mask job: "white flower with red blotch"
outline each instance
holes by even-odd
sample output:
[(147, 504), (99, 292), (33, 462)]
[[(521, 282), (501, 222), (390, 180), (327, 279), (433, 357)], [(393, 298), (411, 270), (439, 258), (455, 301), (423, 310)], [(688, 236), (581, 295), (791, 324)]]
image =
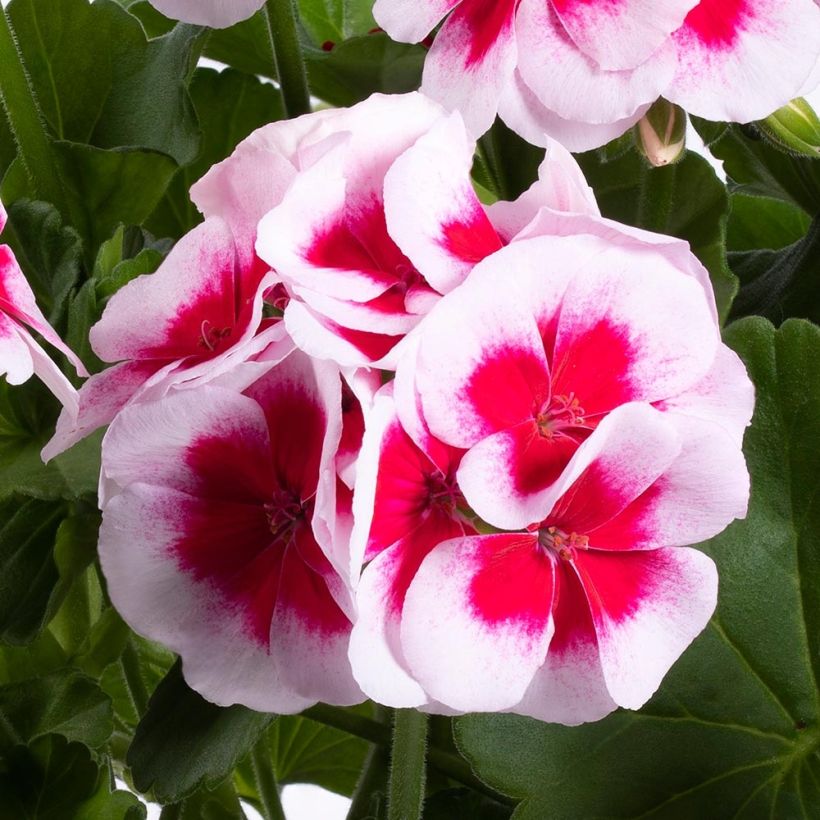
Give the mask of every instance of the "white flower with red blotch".
[(172, 19), (194, 24), (208, 26), (212, 28), (226, 28), (250, 17), (265, 5), (266, 0), (150, 0), (151, 4), (164, 15)]
[(710, 119), (744, 122), (761, 119), (807, 90), (804, 85), (820, 55), (820, 8), (811, 0), (577, 0), (425, 0), (421, 3), (404, 0), (377, 0), (373, 11), (379, 23), (395, 40), (418, 42), (446, 15), (425, 63), (422, 90), (451, 109), (461, 110), (472, 134), (479, 135), (490, 126), (496, 114), (531, 143), (544, 145), (548, 134), (572, 150), (585, 150), (606, 143), (633, 126), (660, 95), (696, 114)]
[(158, 398), (175, 385), (213, 379), (241, 359), (261, 350), (275, 338), (283, 338), (285, 333), (270, 320), (263, 320), (263, 295), (275, 284), (275, 277), (249, 252), (243, 253), (226, 222), (213, 216), (182, 238), (154, 274), (143, 275), (126, 284), (109, 301), (100, 320), (90, 330), (91, 347), (103, 361), (115, 363), (83, 384), (79, 392), (79, 413), (73, 416), (64, 412), (58, 420), (56, 434), (42, 452), (46, 461), (100, 427), (109, 423), (123, 407), (136, 398)]
[[(77, 356), (60, 338), (44, 317), (36, 303), (34, 295), (10, 247), (0, 243), (0, 375), (4, 375), (9, 384), (16, 385), (23, 383), (36, 374), (61, 402), (67, 415), (75, 418), (78, 411), (78, 400), (77, 391), (32, 335), (33, 331), (66, 356), (81, 376), (88, 376), (87, 371)], [(7, 215), (4, 206), (0, 202), (0, 233), (6, 227)]]
[(297, 345), (312, 355), (350, 366), (393, 367), (395, 347), (441, 296), (461, 283), (477, 261), (506, 244), (533, 219), (540, 207), (596, 214), (597, 205), (574, 160), (562, 147), (552, 143), (538, 182), (515, 202), (482, 206), (469, 179), (475, 147), (458, 115), (447, 116), (439, 106), (418, 93), (395, 96), (376, 95), (350, 109), (328, 110), (260, 128), (192, 188), (192, 197), (206, 216), (225, 219), (243, 249), (258, 232), (257, 253), (285, 284), (284, 323)]
[(683, 244), (635, 231), (621, 233), (601, 223), (573, 236), (525, 238), (480, 262), (465, 285), (444, 298), (411, 336), (393, 384), (376, 397), (358, 464), (352, 552), (366, 564), (358, 591), (359, 616), (350, 641), (354, 674), (367, 694), (390, 705), (462, 711), (509, 710), (567, 724), (596, 719), (620, 705), (636, 709), (654, 692), (669, 667), (706, 624), (715, 606), (717, 579), (712, 560), (685, 546), (711, 537), (745, 514), (750, 484), (740, 445), (753, 405), (753, 390), (740, 360), (720, 342), (710, 290)]
[(187, 682), (209, 700), (221, 704), (241, 703), (257, 710), (294, 713), (317, 701), (346, 705), (364, 699), (351, 675), (347, 652), (353, 612), (347, 542), (338, 543), (336, 456), (342, 432), (342, 400), (338, 368), (294, 351), (242, 392), (208, 385), (171, 394), (155, 402), (134, 403), (121, 412), (110, 428), (103, 443), (103, 472), (107, 489), (100, 540), (100, 557), (113, 603), (138, 633), (161, 642), (181, 655)]

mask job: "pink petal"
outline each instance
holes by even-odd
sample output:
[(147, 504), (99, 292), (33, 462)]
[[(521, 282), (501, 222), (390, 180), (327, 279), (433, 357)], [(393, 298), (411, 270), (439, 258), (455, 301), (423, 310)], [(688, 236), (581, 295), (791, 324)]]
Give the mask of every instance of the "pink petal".
[(659, 408), (703, 420), (721, 426), (732, 438), (738, 446), (742, 445), (745, 429), (750, 424), (754, 407), (755, 392), (742, 361), (731, 349), (722, 344), (718, 348), (712, 367), (702, 379), (687, 391), (657, 404)]
[(708, 421), (668, 413), (668, 418), (678, 430), (684, 448), (662, 474), (633, 501), (604, 525), (585, 529), (595, 549), (623, 549), (630, 550), (680, 546), (698, 543), (714, 536), (726, 528), (732, 521), (746, 516), (749, 496), (749, 476), (741, 449), (722, 428)]
[(342, 143), (307, 170), (298, 175), (280, 203), (260, 221), (256, 246), (258, 254), (288, 282), (330, 296), (364, 302), (378, 297), (397, 281), (396, 270), (399, 266), (412, 267), (388, 234), (380, 195), (370, 190), (361, 192), (350, 186), (345, 174), (348, 145)]
[[(190, 356), (209, 357), (235, 343), (245, 331), (236, 312), (235, 252), (233, 238), (226, 224), (218, 218), (212, 218), (198, 226), (180, 240), (156, 272), (131, 281), (111, 298), (100, 320), (89, 332), (94, 351), (105, 361), (151, 358), (171, 360)], [(251, 319), (245, 314), (244, 324)]]
[(639, 552), (612, 553), (591, 551), (579, 553), (574, 562), (588, 599), (598, 640), (604, 677), (612, 699), (622, 707), (636, 709), (643, 705), (657, 689), (670, 667), (706, 625), (714, 610), (717, 598), (717, 572), (712, 560), (696, 550), (678, 548)]
[(305, 563), (294, 548), (290, 547), (285, 552), (281, 574), (281, 580), (271, 627), (270, 644), (272, 657), (277, 660), (284, 682), (303, 697), (339, 705), (350, 705), (364, 701), (364, 696), (353, 678), (347, 654), (351, 624), (348, 618), (331, 595), (323, 578)]
[[(244, 514), (230, 515), (229, 505), (212, 506), (178, 491), (135, 483), (109, 502), (104, 512), (100, 538), (100, 557), (113, 603), (129, 624), (141, 634), (162, 643), (182, 656), (184, 674), (189, 685), (220, 706), (240, 703), (257, 710), (294, 714), (314, 702), (296, 693), (285, 685), (265, 640), (260, 640), (258, 626), (261, 609), (269, 595), (264, 589), (277, 582), (278, 567), (252, 563), (255, 540), (248, 541), (257, 523)], [(209, 543), (228, 555), (233, 568), (244, 558), (251, 558), (250, 570), (237, 579), (233, 590), (221, 590), (206, 580), (198, 580), (175, 556), (174, 547), (189, 521), (211, 521)], [(139, 549), (134, 549), (137, 532)]]
[[(533, 406), (544, 402), (549, 396), (548, 370), (538, 326), (528, 305), (514, 298), (512, 291), (498, 290), (493, 284), (485, 286), (477, 268), (469, 282), (442, 300), (419, 327), (420, 345), (415, 380), (422, 402), (424, 416), (435, 436), (456, 447), (469, 447), (486, 436), (532, 418)], [(502, 253), (491, 256), (482, 264), (495, 263), (486, 269), (494, 272), (502, 263), (497, 262)], [(504, 268), (505, 275), (515, 268)]]
[(385, 208), (388, 229), (391, 235), (432, 287), (441, 293), (447, 293), (463, 281), (477, 262), (500, 248), (502, 244), (472, 186), (470, 175), (475, 145), (466, 132), (460, 114), (454, 113), (433, 128), (397, 159), (385, 177)]
[(709, 273), (693, 254), (687, 241), (637, 228), (602, 217), (597, 214), (562, 213), (550, 208), (541, 208), (533, 219), (519, 234), (517, 240), (537, 236), (576, 236), (580, 234), (588, 234), (635, 253), (661, 254), (681, 272), (693, 277), (701, 285), (714, 319), (715, 325), (720, 326)]
[(426, 704), (428, 699), (422, 687), (414, 680), (405, 661), (400, 640), (401, 619), (406, 593), (424, 559), (439, 543), (464, 534), (463, 528), (446, 516), (432, 515), (396, 543), (376, 556), (365, 569), (357, 592), (358, 616), (351, 633), (350, 657), (356, 679), (367, 695), (381, 703), (398, 707), (413, 707)]
[(564, 561), (556, 564), (556, 601), (553, 611), (555, 629), (544, 664), (536, 673), (522, 700), (511, 711), (545, 721), (573, 725), (599, 720), (617, 708), (608, 691), (602, 670), (597, 639), (585, 593), (574, 571)]
[[(19, 323), (26, 326), (44, 338), (47, 342), (65, 355), (74, 366), (80, 376), (88, 376), (86, 368), (77, 356), (62, 340), (46, 320), (36, 303), (34, 295), (9, 246), (0, 244), (0, 314), (6, 314)], [(0, 232), (5, 224), (5, 210), (3, 216)]]
[(4, 374), (9, 384), (16, 385), (21, 384), (28, 380), (34, 373), (34, 365), (31, 350), (24, 337), (25, 331), (7, 315), (0, 311), (0, 374)]
[[(539, 0), (521, 0), (516, 19), (516, 34), (519, 45), (518, 71), (521, 77), (543, 106), (566, 120), (606, 124), (632, 117), (640, 107), (652, 102), (663, 93), (675, 71), (674, 49), (668, 41), (638, 65), (628, 70), (605, 70), (581, 50), (567, 33), (552, 6)], [(607, 47), (614, 47), (613, 41), (609, 37), (604, 42)]]
[(160, 12), (170, 18), (198, 25), (208, 26), (212, 28), (226, 28), (250, 17), (264, 5), (265, 0), (150, 0), (151, 4)]
[(631, 253), (608, 243), (601, 243), (601, 254), (571, 281), (563, 298), (552, 362), (553, 391), (562, 395), (575, 394), (587, 419), (627, 401), (656, 401), (684, 391), (699, 381), (711, 366), (719, 341), (718, 331), (709, 304), (699, 283), (682, 273), (661, 254)]
[[(610, 521), (642, 494), (675, 462), (681, 451), (681, 437), (677, 426), (666, 416), (648, 405), (636, 403), (621, 406), (606, 416), (587, 440), (578, 450), (550, 494), (557, 500), (546, 518), (548, 523), (568, 532), (587, 534)], [(592, 544), (597, 547), (595, 539), (590, 539)]]
[(520, 72), (516, 70), (510, 83), (506, 86), (499, 103), (499, 116), (510, 128), (532, 144), (547, 147), (551, 136), (572, 152), (580, 152), (599, 147), (621, 136), (640, 120), (650, 107), (649, 102), (640, 105), (631, 116), (611, 122), (595, 123), (561, 117), (545, 106), (523, 79)]
[(546, 155), (538, 170), (538, 179), (514, 201), (499, 201), (487, 207), (487, 213), (494, 227), (506, 244), (518, 235), (536, 216), (543, 207), (562, 212), (582, 213), (598, 217), (600, 213), (594, 195), (573, 155), (558, 142), (547, 137)]
[(162, 363), (153, 361), (122, 362), (90, 377), (81, 387), (78, 394), (78, 409), (76, 414), (64, 409), (58, 418), (54, 435), (42, 450), (41, 456), (46, 462), (63, 452), (96, 430), (110, 423), (119, 412), (146, 383), (152, 377), (160, 371)]
[(438, 545), (423, 561), (406, 594), (401, 629), (401, 644), (411, 672), (430, 696), (451, 708), (466, 711), (495, 711), (509, 708), (520, 700), (545, 657), (552, 633), (553, 566), (551, 559), (537, 548), (535, 538), (525, 534), (505, 534), (454, 539)]
[(695, 114), (711, 119), (745, 122), (763, 118), (799, 94), (815, 65), (820, 48), (820, 8), (810, 0), (701, 0), (673, 37), (678, 56), (678, 71), (664, 96)]
[(495, 117), (500, 96), (515, 67), (517, 52), (514, 29), (515, 3), (511, 0), (462, 0), (438, 32), (425, 62), (422, 86), (423, 92), (440, 101), (450, 110), (459, 110), (471, 135), (477, 137), (489, 128)]
[(487, 437), (474, 446), (465, 454), (458, 472), (459, 485), (470, 507), (484, 520), (494, 526), (505, 529), (519, 529), (544, 519), (554, 498), (551, 489), (579, 446), (579, 441), (566, 436), (542, 437), (535, 422), (531, 420)]
[(175, 393), (158, 402), (131, 405), (122, 410), (111, 425), (103, 443), (103, 472), (122, 489), (136, 481), (145, 482), (213, 500), (228, 500), (250, 504), (266, 502), (274, 491), (270, 437), (264, 413), (256, 401), (228, 390), (206, 386), (194, 390)]
[(420, 3), (415, 0), (376, 0), (373, 10), (374, 17), (379, 26), (387, 32), (391, 38), (400, 42), (415, 43), (421, 41), (451, 9), (457, 5), (460, 0), (424, 0)]
[[(319, 359), (331, 360), (344, 367), (355, 367), (368, 366), (384, 362), (401, 337), (397, 336), (356, 330), (345, 328), (323, 317), (311, 310), (309, 306), (292, 299), (285, 310), (284, 320), (288, 333), (300, 349)], [(384, 364), (388, 369), (390, 365)]]
[(648, 59), (680, 25), (697, 0), (552, 0), (552, 4), (561, 23), (578, 48), (603, 69), (610, 71), (634, 68)]

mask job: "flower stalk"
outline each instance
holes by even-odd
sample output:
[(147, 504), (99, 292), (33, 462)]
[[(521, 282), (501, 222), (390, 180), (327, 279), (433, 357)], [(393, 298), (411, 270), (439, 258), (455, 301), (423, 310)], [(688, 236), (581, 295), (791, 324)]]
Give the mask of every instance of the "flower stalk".
[(55, 205), (65, 216), (70, 214), (60, 172), (47, 128), (27, 72), (7, 10), (0, 9), (0, 97), (17, 146), (18, 156), (30, 181), (34, 197)]
[(290, 118), (310, 112), (311, 106), (305, 64), (302, 54), (298, 35), (296, 10), (293, 0), (267, 0), (264, 11), (269, 33), (271, 48), (287, 117)]
[(413, 709), (395, 709), (391, 759), (391, 764), (388, 788), (388, 820), (415, 820), (421, 818), (425, 793), (428, 716)]

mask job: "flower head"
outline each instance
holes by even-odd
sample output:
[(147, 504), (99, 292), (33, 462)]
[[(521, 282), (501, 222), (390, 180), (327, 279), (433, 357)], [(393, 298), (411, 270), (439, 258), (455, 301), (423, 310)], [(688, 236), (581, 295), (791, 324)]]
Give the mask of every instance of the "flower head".
[(418, 41), (446, 16), (426, 61), (422, 90), (448, 107), (462, 111), (472, 134), (485, 132), (498, 112), (508, 125), (534, 144), (545, 144), (545, 134), (560, 140), (571, 150), (585, 150), (608, 142), (633, 126), (660, 95), (695, 114), (712, 119), (746, 122), (764, 117), (801, 93), (820, 54), (820, 10), (812, 0), (669, 0), (520, 0), (409, 3), (405, 0), (378, 0), (373, 11), (381, 26), (397, 40)]
[(334, 463), (342, 428), (339, 369), (295, 351), (241, 392), (209, 385), (175, 393), (155, 402), (131, 404), (113, 422), (103, 445), (104, 500), (99, 552), (113, 602), (135, 630), (170, 647), (182, 656), (184, 673), (191, 686), (218, 704), (240, 703), (264, 711), (296, 712), (319, 700), (343, 705), (363, 699), (351, 676), (346, 654), (353, 610), (349, 589), (350, 577), (346, 543), (337, 543), (337, 481)]

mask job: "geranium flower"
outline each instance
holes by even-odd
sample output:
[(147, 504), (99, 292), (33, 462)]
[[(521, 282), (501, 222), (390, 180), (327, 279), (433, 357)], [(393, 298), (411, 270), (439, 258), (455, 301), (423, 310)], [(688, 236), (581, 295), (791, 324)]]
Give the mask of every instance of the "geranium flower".
[[(61, 402), (67, 416), (76, 416), (78, 409), (77, 391), (32, 335), (31, 331), (37, 334), (67, 357), (80, 375), (87, 376), (87, 371), (78, 357), (60, 338), (44, 317), (36, 303), (34, 295), (10, 247), (0, 243), (0, 375), (4, 375), (9, 384), (16, 385), (23, 383), (36, 374)], [(7, 214), (4, 207), (0, 202), (0, 233), (7, 223)]]
[(361, 687), (375, 701), (409, 708), (429, 703), (426, 693), (409, 673), (403, 660), (400, 638), (401, 614), (407, 589), (430, 549), (451, 538), (476, 532), (464, 509), (466, 505), (456, 482), (456, 472), (463, 451), (448, 446), (434, 438), (418, 416), (411, 414), (410, 433), (400, 423), (394, 400), (394, 383), (388, 383), (377, 395), (368, 417), (354, 497), (354, 525), (351, 542), (352, 559), (369, 563), (358, 588), (358, 616), (351, 636), (350, 657)]
[[(619, 706), (638, 709), (654, 693), (668, 669), (708, 622), (717, 601), (717, 575), (713, 562), (700, 552), (683, 546), (719, 532), (734, 518), (745, 515), (749, 483), (740, 450), (719, 430), (667, 417), (645, 404), (628, 404), (608, 415), (576, 454), (560, 482), (557, 504), (526, 531), (450, 539), (431, 549), (408, 586), (401, 615), (400, 639), (407, 666), (428, 696), (462, 712), (508, 710), (570, 725), (597, 719)], [(719, 488), (708, 483), (718, 476)]]
[(476, 0), (412, 3), (402, 0), (378, 0), (373, 11), (380, 25), (395, 39), (417, 43), (448, 13), (426, 60), (422, 90), (451, 109), (461, 110), (474, 136), (489, 128), (496, 114), (526, 139), (542, 146), (548, 134), (573, 150), (584, 150), (604, 144), (632, 127), (660, 95), (703, 117), (743, 122), (765, 117), (800, 93), (820, 54), (820, 12), (813, 0), (670, 0), (664, 2), (593, 0), (530, 0), (495, 2)]
[(217, 28), (226, 28), (250, 17), (265, 5), (266, 0), (150, 0), (151, 4), (164, 15), (170, 18), (189, 23)]
[(372, 98), (348, 111), (344, 121), (347, 134), (326, 139), (322, 155), (299, 172), (281, 200), (259, 223), (257, 252), (282, 278), (291, 297), (283, 320), (298, 346), (314, 355), (351, 366), (370, 365), (391, 369), (394, 365), (396, 346), (440, 297), (462, 283), (476, 262), (513, 240), (542, 207), (597, 213), (597, 206), (572, 157), (555, 143), (535, 185), (515, 202), (483, 207), (475, 193), (469, 176), (475, 148), (458, 114), (444, 118), (440, 109), (417, 94), (400, 98)]
[(362, 700), (346, 657), (352, 614), (347, 543), (337, 543), (335, 458), (341, 435), (342, 413), (339, 369), (295, 351), (241, 393), (211, 384), (175, 393), (155, 402), (132, 404), (120, 413), (103, 440), (103, 472), (107, 487), (100, 538), (100, 556), (112, 601), (133, 629), (181, 654), (186, 681), (206, 698), (220, 704), (241, 703), (257, 710), (294, 713), (317, 701), (348, 705)]
[(129, 401), (161, 397), (173, 385), (212, 379), (243, 356), (248, 357), (264, 348), (274, 337), (284, 337), (284, 332), (263, 319), (263, 294), (276, 280), (251, 253), (242, 255), (226, 222), (214, 216), (192, 230), (178, 242), (156, 272), (132, 280), (111, 297), (100, 320), (90, 330), (91, 347), (103, 361), (116, 363), (84, 383), (79, 392), (79, 413), (72, 416), (64, 412), (58, 420), (56, 434), (43, 450), (43, 459), (50, 459), (100, 427), (108, 424)]
[(394, 382), (379, 394), (369, 417), (358, 466), (352, 553), (366, 564), (358, 590), (360, 616), (350, 642), (354, 674), (367, 694), (390, 705), (462, 711), (504, 709), (567, 723), (596, 719), (619, 705), (637, 708), (655, 691), (672, 662), (702, 629), (715, 606), (716, 576), (710, 560), (694, 551), (676, 548), (709, 538), (746, 512), (748, 477), (740, 446), (753, 406), (752, 387), (737, 356), (720, 343), (708, 280), (683, 243), (577, 216), (546, 214), (553, 228), (574, 229), (575, 236), (524, 238), (480, 263), (463, 286), (444, 298), (409, 338)]
[[(579, 446), (609, 412), (627, 402), (673, 402), (696, 387), (724, 357), (709, 288), (678, 263), (678, 245), (652, 245), (625, 233), (619, 242), (588, 233), (569, 237), (537, 237), (519, 240), (481, 263), (462, 287), (440, 303), (420, 328), (413, 377), (423, 415), (433, 434), (446, 443), (467, 450), (459, 469), (459, 482), (471, 507), (494, 527), (515, 528), (528, 525), (555, 501), (556, 481)], [(740, 403), (740, 424), (745, 426), (749, 402)], [(731, 404), (724, 415), (731, 422), (739, 415)], [(688, 263), (703, 270), (690, 254)], [(735, 399), (728, 387), (723, 396)]]

